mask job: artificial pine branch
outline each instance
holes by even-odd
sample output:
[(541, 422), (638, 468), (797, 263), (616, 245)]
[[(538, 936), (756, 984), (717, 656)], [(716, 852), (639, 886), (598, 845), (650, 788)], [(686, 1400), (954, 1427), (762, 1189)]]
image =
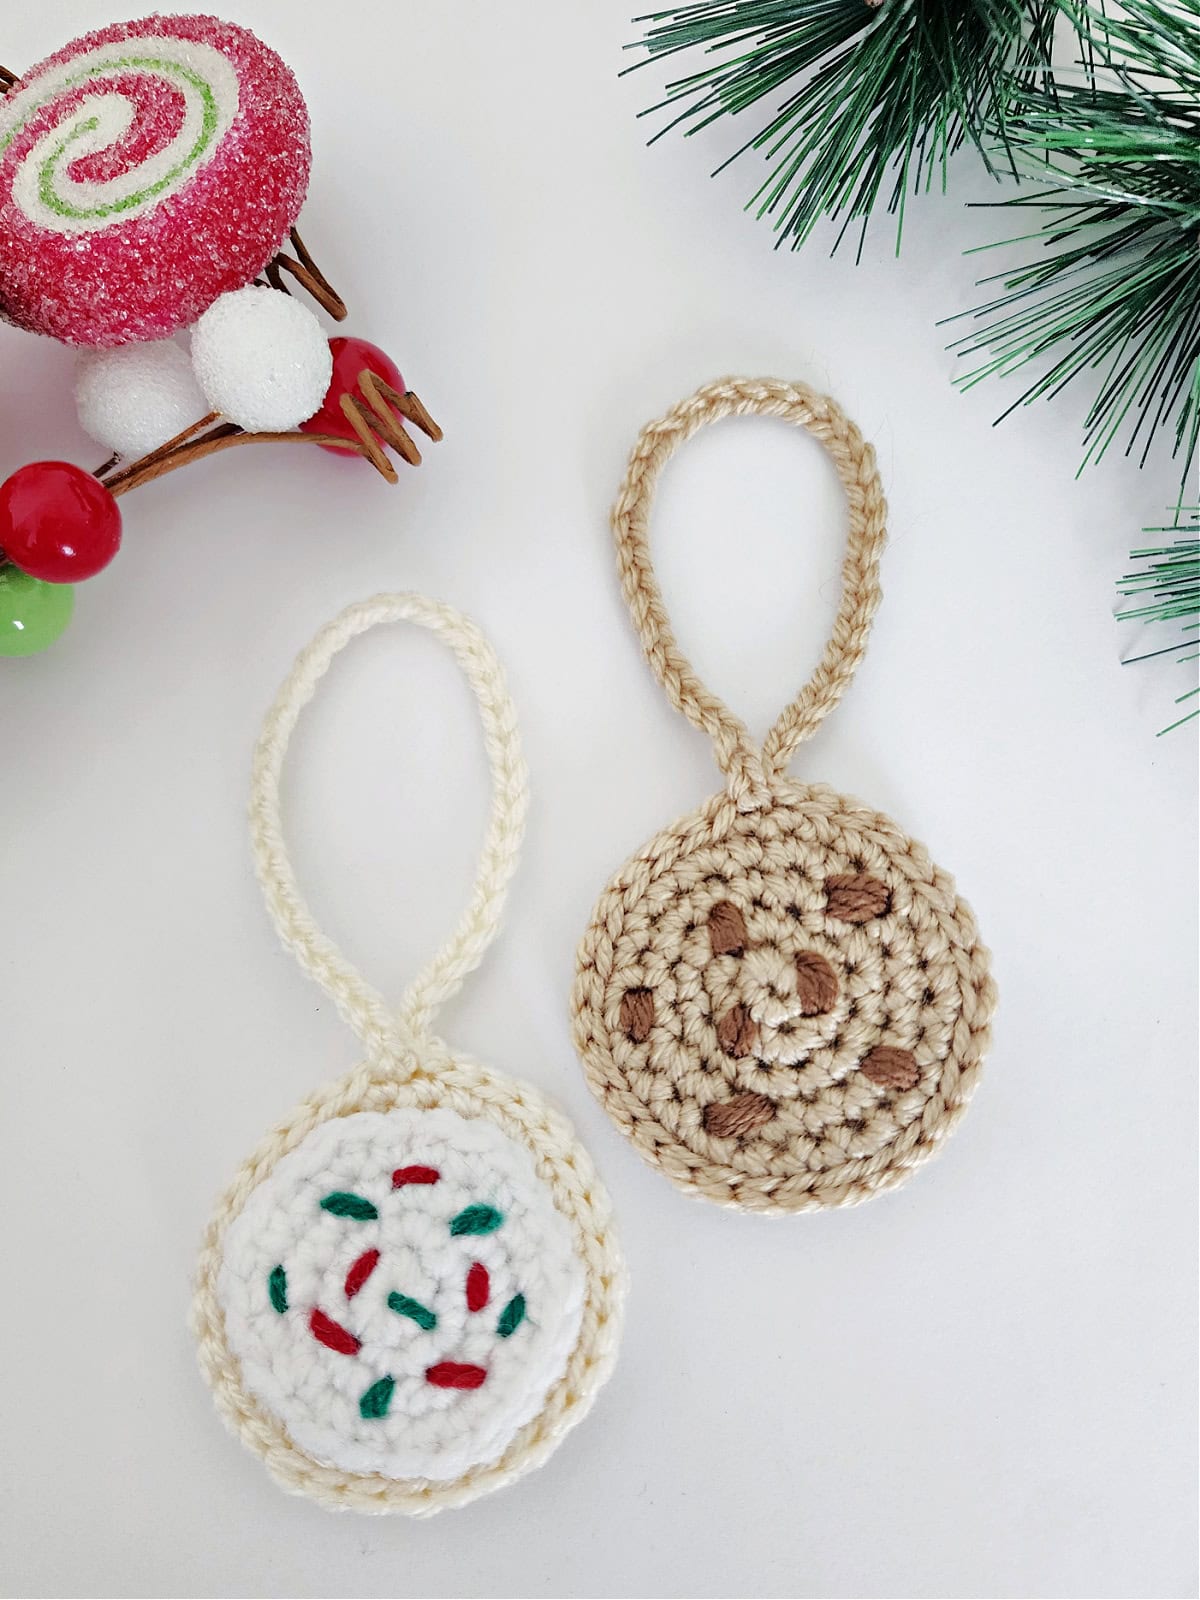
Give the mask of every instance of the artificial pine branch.
[(1009, 162), (1003, 148), (1006, 104), (1015, 86), (1046, 86), (1058, 0), (698, 0), (635, 19), (651, 25), (639, 45), (654, 59), (699, 49), (709, 60), (695, 71), (668, 84), (665, 98), (650, 111), (678, 108), (678, 114), (656, 137), (679, 125), (694, 133), (727, 114), (740, 114), (764, 104), (765, 122), (729, 160), (750, 149), (764, 153), (771, 171), (748, 205), (772, 219), (780, 242), (799, 247), (823, 217), (844, 218), (834, 248), (854, 221), (861, 222), (859, 253), (869, 216), (883, 195), (897, 220), (898, 249), (906, 195), (945, 181), (949, 157), (968, 141), (978, 148), (989, 167)]
[[(1130, 558), (1145, 565), (1121, 577), (1120, 590), (1141, 603), (1118, 613), (1118, 618), (1178, 624), (1187, 636), (1175, 644), (1128, 659), (1132, 662), (1176, 652), (1179, 664), (1200, 658), (1200, 538), (1196, 537), (1200, 521), (1200, 507), (1186, 513), (1180, 508), (1171, 527), (1146, 528), (1145, 534), (1181, 533), (1184, 529), (1183, 515), (1190, 516), (1191, 536), (1133, 551)], [(1164, 734), (1200, 716), (1200, 708), (1192, 709), (1159, 731)], [(1193, 687), (1176, 698), (1176, 706), (1200, 696), (1200, 688)]]
[(1039, 257), (986, 282), (1001, 282), (1004, 291), (972, 313), (984, 326), (956, 343), (961, 354), (987, 356), (958, 380), (963, 388), (1036, 362), (1042, 370), (1008, 409), (1057, 393), (1075, 380), (1091, 378), (1096, 389), (1085, 423), (1085, 462), (1097, 460), (1124, 430), (1127, 454), (1139, 449), (1143, 463), (1159, 426), (1171, 425), (1185, 483), (1200, 439), (1200, 15), (1187, 0), (1124, 0), (1124, 16), (1115, 20), (1084, 4), (1077, 17), (1094, 63), (1112, 86), (1090, 80), (1073, 86), (1058, 82), (1053, 106), (1027, 88), (1015, 91), (1006, 126), (1006, 149), (1017, 153), (1024, 171), (1042, 179), (1037, 191), (1021, 191), (999, 205), (1044, 215), (1041, 231), (1021, 238), (1039, 241)]

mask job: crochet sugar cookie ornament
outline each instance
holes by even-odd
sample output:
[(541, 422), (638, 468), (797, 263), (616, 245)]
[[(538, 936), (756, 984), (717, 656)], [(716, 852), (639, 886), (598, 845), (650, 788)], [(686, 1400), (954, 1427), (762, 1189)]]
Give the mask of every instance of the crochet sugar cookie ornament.
[[(251, 820), (257, 871), (280, 937), (335, 1002), (364, 1045), (365, 1061), (345, 1077), (308, 1098), (260, 1145), (228, 1188), (204, 1240), (194, 1312), (201, 1364), (225, 1419), (283, 1485), (335, 1509), (425, 1514), (475, 1498), (539, 1464), (587, 1410), (616, 1357), (624, 1277), (607, 1198), (571, 1127), (537, 1092), (455, 1052), (430, 1030), (436, 1008), (478, 963), (495, 932), (523, 830), (527, 796), (513, 708), (492, 649), (466, 617), (420, 596), (397, 594), (353, 606), (325, 628), (299, 658), (264, 724), (254, 762)], [(429, 628), (453, 650), (479, 701), (492, 773), (491, 816), (475, 889), (458, 929), (393, 1012), (316, 926), (297, 886), (279, 826), (279, 779), (289, 734), (337, 651), (368, 628), (402, 619)]]
[(0, 484), (0, 655), (28, 655), (54, 641), (71, 616), (74, 583), (91, 577), (114, 559), (122, 539), (120, 497), (180, 466), (246, 443), (306, 443), (364, 457), (391, 483), (399, 477), (387, 451), (416, 466), (422, 455), (407, 427), (439, 440), (441, 431), (385, 352), (361, 338), (328, 338), (314, 311), (287, 288), (301, 289), (335, 321), (348, 313), (295, 230), (311, 166), (308, 111), (291, 69), (249, 30), (210, 16), (154, 16), (96, 29), (19, 76), (0, 67), (0, 319), (80, 348), (76, 392), (77, 418), (109, 459), (91, 471), (66, 461), (32, 461)]
[[(933, 1153), (958, 1121), (976, 1084), (995, 1000), (988, 955), (950, 877), (889, 818), (822, 785), (800, 783), (784, 772), (791, 756), (836, 704), (861, 660), (880, 595), (878, 567), (885, 540), (885, 504), (872, 450), (836, 403), (797, 384), (731, 379), (702, 389), (641, 432), (612, 518), (623, 589), (648, 660), (672, 703), (711, 738), (727, 787), (657, 836), (624, 866), (603, 894), (580, 949), (573, 1003), (575, 1035), (592, 1091), (645, 1158), (687, 1192), (746, 1210), (781, 1213), (854, 1203), (902, 1182)], [(700, 683), (671, 632), (649, 554), (646, 529), (657, 475), (677, 447), (707, 422), (746, 412), (776, 416), (810, 431), (828, 450), (847, 494), (850, 532), (833, 635), (813, 677), (757, 747), (738, 718)]]

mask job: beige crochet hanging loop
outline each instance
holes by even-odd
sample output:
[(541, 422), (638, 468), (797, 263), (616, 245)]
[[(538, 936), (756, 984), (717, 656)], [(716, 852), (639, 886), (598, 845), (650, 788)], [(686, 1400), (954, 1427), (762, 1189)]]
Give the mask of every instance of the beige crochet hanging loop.
[[(978, 1076), (995, 1001), (988, 956), (951, 879), (890, 819), (821, 785), (802, 784), (786, 775), (787, 761), (837, 704), (861, 660), (880, 595), (879, 564), (886, 537), (886, 507), (872, 449), (833, 399), (778, 380), (726, 379), (702, 389), (641, 430), (612, 516), (622, 588), (650, 665), (672, 703), (711, 738), (728, 787), (649, 842), (612, 880), (581, 943), (573, 1004), (576, 1042), (593, 1092), (642, 1154), (684, 1190), (727, 1205), (777, 1214), (854, 1203), (901, 1182), (936, 1150), (963, 1113)], [(829, 452), (847, 496), (850, 527), (834, 630), (815, 673), (757, 747), (741, 721), (700, 682), (671, 631), (649, 552), (648, 522), (657, 475), (678, 446), (708, 422), (747, 412), (779, 417), (811, 432)]]
[[(865, 652), (868, 632), (881, 596), (877, 569), (886, 538), (886, 506), (871, 446), (834, 402), (803, 387), (774, 380), (732, 380), (705, 387), (644, 428), (635, 446), (612, 517), (622, 587), (647, 658), (673, 705), (710, 737), (735, 799), (752, 806), (764, 802), (766, 779), (782, 772), (798, 744), (810, 737), (839, 700)], [(842, 577), (842, 593), (830, 641), (811, 680), (781, 714), (759, 751), (741, 721), (701, 683), (671, 630), (648, 548), (648, 521), (659, 472), (680, 445), (702, 427), (729, 415), (771, 415), (807, 429), (826, 447), (846, 491), (851, 525)]]
[[(345, 610), (302, 652), (265, 721), (254, 759), (250, 819), (257, 872), (281, 940), (334, 1001), (367, 1050), (363, 1064), (306, 1100), (253, 1152), (222, 1199), (202, 1246), (193, 1317), (201, 1364), (224, 1418), (282, 1484), (333, 1509), (424, 1514), (467, 1502), (540, 1464), (588, 1408), (616, 1358), (624, 1276), (605, 1192), (569, 1125), (537, 1092), (457, 1053), (430, 1031), (435, 1012), (479, 962), (495, 934), (519, 849), (527, 807), (526, 775), (511, 701), (491, 647), (468, 618), (420, 595), (384, 595)], [(450, 940), (411, 985), (396, 1013), (320, 930), (300, 892), (283, 838), (278, 794), (284, 757), (294, 725), (338, 651), (370, 627), (399, 620), (429, 628), (452, 649), (477, 697), (492, 774), (490, 818), (473, 894)]]

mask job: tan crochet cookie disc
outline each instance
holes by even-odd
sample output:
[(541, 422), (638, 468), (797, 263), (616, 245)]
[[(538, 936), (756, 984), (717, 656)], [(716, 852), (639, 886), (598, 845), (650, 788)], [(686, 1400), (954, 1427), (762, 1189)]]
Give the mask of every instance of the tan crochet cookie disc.
[[(641, 1154), (683, 1189), (725, 1205), (777, 1214), (854, 1203), (900, 1183), (932, 1154), (961, 1117), (978, 1078), (995, 1000), (987, 953), (951, 878), (889, 818), (822, 785), (804, 785), (784, 774), (788, 759), (838, 701), (861, 659), (880, 595), (878, 567), (886, 536), (886, 507), (872, 449), (834, 401), (797, 384), (731, 378), (704, 388), (641, 431), (612, 517), (623, 589), (649, 661), (672, 703), (711, 738), (728, 787), (663, 832), (630, 859), (604, 891), (580, 948), (573, 1004), (575, 1038), (592, 1091)], [(833, 634), (815, 674), (757, 748), (739, 719), (700, 683), (672, 634), (650, 559), (646, 529), (656, 477), (677, 446), (707, 422), (744, 412), (772, 415), (808, 429), (828, 450), (848, 496), (850, 531)]]

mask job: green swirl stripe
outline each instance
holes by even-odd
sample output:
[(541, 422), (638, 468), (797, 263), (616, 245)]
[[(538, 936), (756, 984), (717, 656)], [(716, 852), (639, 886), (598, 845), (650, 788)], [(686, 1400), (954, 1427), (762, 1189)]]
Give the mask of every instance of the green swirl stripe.
[[(91, 118), (73, 128), (53, 149), (38, 170), (38, 191), (41, 202), (54, 213), (67, 219), (92, 220), (135, 209), (172, 187), (183, 174), (200, 160), (211, 145), (219, 122), (220, 113), (215, 96), (208, 82), (190, 69), (179, 63), (152, 57), (128, 57), (106, 60), (57, 85), (52, 94), (57, 95), (99, 76), (126, 69), (152, 70), (183, 80), (198, 93), (203, 107), (201, 128), (191, 148), (161, 179), (121, 199), (88, 208), (75, 207), (55, 193), (54, 184), (59, 164), (73, 142), (97, 127), (97, 119)], [(11, 131), (0, 137), (0, 157), (33, 114), (53, 97), (49, 96), (44, 100), (35, 102)]]

